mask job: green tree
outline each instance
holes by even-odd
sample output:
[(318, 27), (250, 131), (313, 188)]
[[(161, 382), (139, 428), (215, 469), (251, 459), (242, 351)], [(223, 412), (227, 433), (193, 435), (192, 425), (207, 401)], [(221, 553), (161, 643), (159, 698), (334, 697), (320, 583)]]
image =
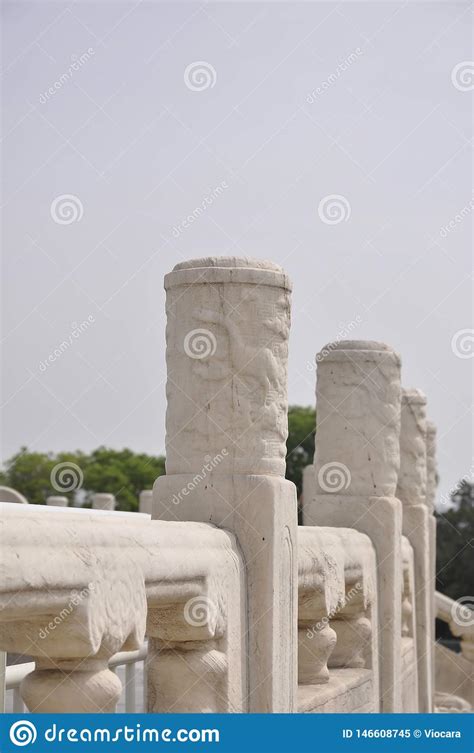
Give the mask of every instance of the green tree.
[(51, 486), (50, 475), (55, 464), (54, 455), (45, 453), (28, 452), (26, 447), (22, 447), (19, 452), (9, 460), (3, 473), (2, 484), (14, 488), (20, 492), (33, 504), (44, 504), (46, 496), (55, 492)]
[(437, 542), (436, 589), (455, 599), (459, 599), (466, 596), (474, 596), (474, 576), (472, 564), (473, 560), (474, 538), (474, 482), (463, 479), (458, 485), (451, 498), (454, 505), (445, 511), (436, 513), (437, 523)]
[(315, 426), (316, 421), (314, 408), (298, 406), (293, 405), (289, 407), (288, 414), (288, 431), (286, 465), (286, 478), (292, 481), (296, 485), (299, 497), (302, 490), (302, 475), (304, 467), (313, 462), (314, 450)]
[[(128, 510), (136, 510), (138, 506), (138, 495), (141, 490), (151, 488), (156, 478), (164, 473), (164, 458), (134, 453), (128, 449), (118, 451), (101, 447), (88, 455), (82, 452), (40, 453), (28, 452), (27, 448), (23, 448), (7, 462), (1, 477), (1, 484), (15, 489), (22, 493), (31, 504), (44, 504), (47, 496), (53, 494), (60, 494), (69, 498), (70, 503), (86, 500), (86, 506), (90, 505), (91, 495), (95, 492), (106, 492), (114, 494), (117, 500), (117, 509)], [(60, 463), (66, 464), (65, 471), (73, 465), (77, 466), (78, 470), (72, 469), (69, 476), (61, 477), (56, 469)], [(63, 489), (71, 484), (73, 476), (82, 481), (79, 488), (75, 487), (68, 492)], [(54, 479), (61, 488), (55, 488)]]
[(128, 449), (124, 449), (119, 451), (102, 447), (100, 447), (89, 455), (84, 465), (84, 489), (87, 490), (89, 505), (91, 495), (95, 492), (105, 492), (114, 494), (117, 500), (117, 509), (132, 511), (138, 509), (138, 498), (140, 491), (152, 488), (154, 481), (165, 472), (165, 459), (161, 456), (152, 456), (141, 453), (137, 454)]

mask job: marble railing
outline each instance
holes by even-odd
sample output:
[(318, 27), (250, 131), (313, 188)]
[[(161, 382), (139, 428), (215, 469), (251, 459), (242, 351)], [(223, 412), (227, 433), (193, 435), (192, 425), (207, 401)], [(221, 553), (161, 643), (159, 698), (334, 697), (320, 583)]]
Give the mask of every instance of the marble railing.
[(457, 602), (443, 594), (435, 591), (435, 599), (436, 617), (448, 625), (452, 635), (459, 639), (460, 653), (456, 652), (439, 643), (435, 647), (435, 703), (437, 710), (449, 712), (464, 711), (472, 711), (474, 707), (474, 612), (472, 608), (472, 598), (469, 605), (462, 601)]
[(402, 391), (400, 358), (388, 345), (367, 341), (331, 342), (317, 357), (317, 429), (314, 465), (304, 471), (303, 526), (297, 527), (296, 487), (284, 478), (287, 428), (287, 372), (291, 282), (281, 268), (268, 262), (228, 257), (199, 259), (180, 264), (166, 277), (167, 355), (166, 474), (140, 495), (140, 515), (116, 513), (113, 494), (95, 494), (91, 511), (64, 508), (65, 497), (51, 497), (42, 509), (24, 504), (8, 489), (1, 512), (5, 553), (0, 562), (0, 649), (33, 657), (36, 667), (21, 682), (21, 695), (30, 711), (105, 711), (114, 709), (121, 688), (108, 663), (116, 653), (138, 649), (147, 635), (147, 709), (151, 712), (249, 711), (254, 712), (392, 712), (433, 710), (435, 597), (434, 592), (436, 467), (434, 429), (426, 420), (426, 399), (418, 390)]
[(208, 524), (152, 521), (146, 516), (111, 514), (3, 504), (1, 508), (1, 538), (4, 543), (1, 560), (0, 625), (0, 649), (35, 658), (35, 668), (21, 683), (20, 693), (29, 711), (41, 712), (112, 711), (121, 692), (119, 678), (108, 668), (109, 659), (119, 651), (137, 650), (142, 646), (146, 632), (149, 637), (147, 668), (149, 711), (246, 711), (246, 651), (245, 576), (235, 536)]

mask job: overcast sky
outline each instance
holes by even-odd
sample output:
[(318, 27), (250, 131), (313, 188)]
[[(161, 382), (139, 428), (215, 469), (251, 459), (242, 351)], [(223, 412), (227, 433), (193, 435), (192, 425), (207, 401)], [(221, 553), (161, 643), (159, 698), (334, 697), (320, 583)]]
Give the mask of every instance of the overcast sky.
[[(314, 354), (353, 322), (352, 338), (384, 340), (401, 352), (404, 384), (423, 388), (439, 432), (440, 496), (472, 469), (472, 219), (471, 162), (473, 66), (471, 4), (455, 2), (158, 3), (76, 2), (4, 3), (3, 77), (4, 237), (3, 356), (3, 459), (25, 445), (32, 450), (89, 450), (102, 444), (152, 453), (164, 453), (165, 372), (163, 276), (180, 260), (205, 255), (249, 255), (273, 260), (285, 267), (294, 283), (290, 359), (289, 402), (314, 404)], [(49, 358), (64, 340), (71, 343), (52, 363)], [(332, 215), (324, 197), (338, 196)], [(204, 209), (193, 223), (185, 220), (198, 207)]]

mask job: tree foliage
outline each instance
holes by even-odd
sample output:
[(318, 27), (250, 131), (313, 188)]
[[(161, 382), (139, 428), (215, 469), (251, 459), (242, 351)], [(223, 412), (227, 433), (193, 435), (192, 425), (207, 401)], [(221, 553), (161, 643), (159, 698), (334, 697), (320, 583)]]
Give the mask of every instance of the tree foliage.
[(315, 411), (312, 407), (290, 406), (288, 412), (288, 430), (286, 468), (286, 478), (294, 482), (297, 488), (299, 497), (302, 490), (302, 475), (304, 467), (313, 462), (314, 450), (315, 426)]
[[(89, 454), (81, 452), (42, 453), (30, 452), (25, 448), (10, 459), (0, 477), (2, 485), (10, 486), (23, 494), (31, 504), (44, 504), (47, 496), (60, 494), (69, 498), (70, 503), (90, 505), (92, 493), (105, 492), (114, 494), (117, 500), (117, 510), (137, 510), (139, 491), (151, 488), (156, 478), (164, 473), (164, 458), (133, 452), (129, 449), (117, 450), (100, 447)], [(59, 462), (77, 465), (83, 478), (80, 488), (68, 492), (54, 488), (51, 477), (54, 468)]]
[(474, 594), (473, 553), (474, 549), (474, 482), (463, 479), (452, 494), (453, 506), (445, 511), (436, 513), (437, 521), (437, 570), (436, 589), (456, 600)]

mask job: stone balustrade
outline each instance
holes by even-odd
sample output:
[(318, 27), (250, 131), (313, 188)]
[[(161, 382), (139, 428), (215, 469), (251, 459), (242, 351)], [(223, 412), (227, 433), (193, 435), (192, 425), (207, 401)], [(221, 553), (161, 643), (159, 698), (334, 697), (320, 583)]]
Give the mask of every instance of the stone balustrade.
[[(0, 505), (5, 554), (0, 561), (0, 649), (34, 657), (35, 669), (22, 681), (21, 694), (30, 711), (113, 711), (122, 686), (107, 664), (114, 653), (138, 648), (147, 634), (147, 710), (151, 712), (370, 712), (431, 711), (434, 705), (434, 614), (446, 618), (453, 605), (434, 595), (436, 529), (433, 512), (437, 485), (435, 427), (426, 420), (426, 400), (419, 390), (401, 390), (401, 358), (386, 344), (369, 341), (330, 342), (317, 357), (317, 427), (314, 464), (303, 471), (303, 526), (297, 526), (296, 489), (284, 478), (287, 429), (287, 371), (291, 282), (276, 264), (244, 258), (210, 258), (179, 263), (165, 279), (167, 326), (166, 474), (139, 495), (139, 515), (116, 512), (114, 494), (95, 493), (91, 510), (56, 510), (68, 500), (54, 495), (41, 510), (10, 488), (0, 487), (0, 501), (21, 503)], [(452, 633), (462, 636), (462, 661), (472, 663), (472, 631), (459, 631), (455, 620)], [(437, 703), (438, 708), (452, 706), (453, 687)], [(465, 691), (458, 704), (470, 702)]]
[(474, 707), (474, 612), (472, 608), (472, 598), (466, 604), (462, 599), (458, 602), (443, 594), (435, 591), (435, 613), (437, 618), (448, 625), (451, 633), (460, 640), (461, 653), (457, 653), (439, 643), (435, 645), (435, 702), (436, 710), (448, 712), (470, 712)]
[(298, 651), (299, 711), (325, 712), (338, 710), (374, 712), (379, 710), (378, 632), (378, 618), (376, 604), (376, 570), (375, 553), (369, 538), (352, 529), (316, 527), (300, 527), (298, 531)]
[(210, 525), (155, 522), (131, 515), (112, 517), (72, 510), (58, 516), (53, 509), (30, 506), (1, 505), (1, 538), (7, 543), (2, 553), (2, 588), (0, 594), (0, 648), (36, 658), (36, 669), (22, 682), (21, 694), (29, 710), (45, 712), (112, 712), (121, 690), (119, 679), (107, 668), (109, 658), (118, 651), (140, 648), (146, 632), (160, 641), (161, 654), (153, 659), (148, 676), (148, 710), (159, 712), (190, 710), (246, 711), (245, 622), (243, 569), (234, 536)]

